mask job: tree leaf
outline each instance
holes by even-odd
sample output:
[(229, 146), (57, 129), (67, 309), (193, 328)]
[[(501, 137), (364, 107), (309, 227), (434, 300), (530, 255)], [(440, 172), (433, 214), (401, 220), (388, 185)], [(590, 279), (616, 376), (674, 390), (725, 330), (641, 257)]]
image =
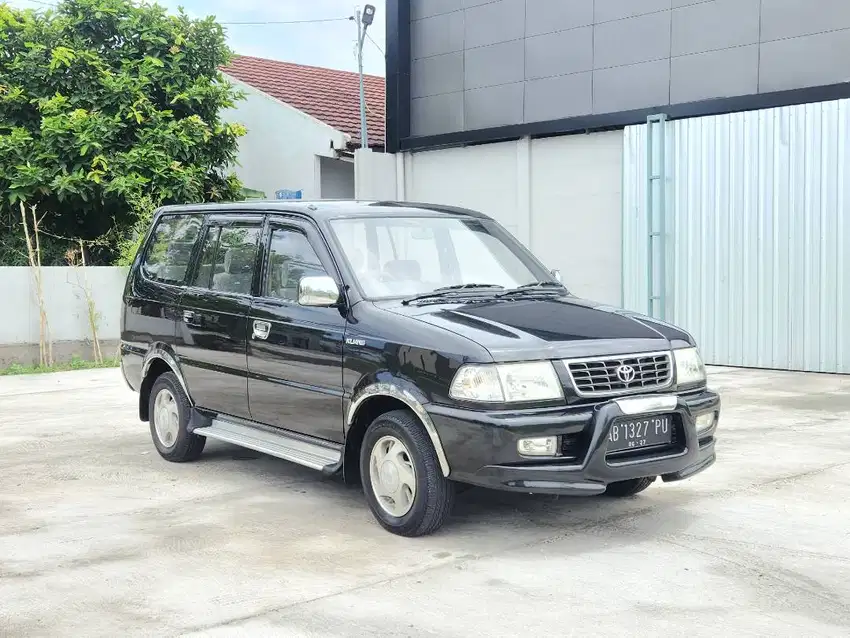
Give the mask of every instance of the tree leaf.
[(178, 203), (192, 200), (241, 199), (241, 183), (225, 169), (236, 157), (240, 129), (231, 127), (214, 136), (211, 129), (223, 121), (223, 112), (241, 98), (239, 93), (218, 70), (230, 57), (222, 27), (210, 18), (196, 20), (179, 11), (175, 16), (155, 4), (117, 0), (57, 0), (54, 9), (35, 13), (0, 4), (0, 194), (0, 234), (6, 217), (16, 218), (15, 203), (24, 200), (48, 212), (44, 229), (61, 236), (110, 237), (112, 248), (131, 230), (151, 203)]

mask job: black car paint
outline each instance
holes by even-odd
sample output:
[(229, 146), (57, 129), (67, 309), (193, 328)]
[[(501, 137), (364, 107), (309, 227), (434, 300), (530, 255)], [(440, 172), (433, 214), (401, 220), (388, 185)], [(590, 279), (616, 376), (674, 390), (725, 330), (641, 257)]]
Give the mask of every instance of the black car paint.
[(483, 346), (494, 360), (500, 362), (579, 357), (613, 354), (618, 355), (669, 349), (673, 340), (683, 347), (693, 345), (693, 339), (683, 331), (654, 325), (627, 313), (608, 310), (604, 306), (570, 296), (554, 296), (550, 294), (534, 300), (523, 299), (486, 301), (481, 303), (414, 306), (384, 303), (383, 307), (389, 311), (466, 337)]
[[(601, 493), (608, 482), (658, 474), (670, 480), (704, 463), (713, 463), (715, 426), (697, 436), (693, 417), (699, 413), (719, 410), (720, 402), (716, 393), (701, 391), (694, 394), (679, 395), (674, 413), (681, 438), (663, 454), (664, 460), (652, 462), (657, 452), (648, 452), (647, 461), (618, 463), (606, 460), (606, 437), (613, 421), (624, 416), (614, 401), (590, 405), (561, 406), (548, 409), (506, 410), (489, 413), (440, 405), (431, 407), (431, 415), (444, 444), (450, 466), (457, 469), (454, 473), (456, 480), (499, 489), (573, 495)], [(519, 438), (558, 435), (570, 441), (572, 454), (564, 454), (554, 462), (531, 461), (518, 456), (516, 444)]]
[[(626, 354), (666, 350), (695, 345), (691, 336), (681, 329), (655, 319), (567, 295), (495, 300), (404, 305), (398, 300), (374, 301), (364, 298), (336, 244), (328, 221), (337, 216), (414, 214), (484, 217), (462, 209), (416, 205), (351, 204), (246, 204), (168, 208), (156, 214), (152, 228), (161, 215), (194, 212), (265, 215), (266, 240), (270, 224), (290, 222), (306, 228), (322, 263), (342, 290), (339, 307), (313, 308), (261, 298), (260, 278), (266, 269), (266, 243), (260, 249), (252, 297), (237, 300), (208, 295), (204, 301), (193, 290), (148, 282), (138, 270), (142, 251), (131, 269), (125, 291), (122, 333), (122, 367), (130, 387), (140, 390), (146, 365), (157, 351), (171, 354), (197, 408), (209, 414), (221, 413), (253, 420), (332, 442), (345, 444), (352, 422), (351, 408), (362, 391), (377, 383), (391, 384), (405, 393), (429, 414), (444, 450), (452, 479), (498, 488), (570, 494), (595, 493), (607, 482), (659, 473), (669, 481), (706, 468), (714, 459), (713, 435), (697, 444), (693, 418), (696, 413), (719, 410), (720, 398), (705, 387), (680, 392), (675, 412), (685, 435), (680, 455), (660, 461), (614, 466), (604, 461), (604, 437), (611, 420), (620, 416), (614, 399), (589, 402), (575, 395), (561, 358)], [(564, 390), (564, 399), (532, 405), (474, 405), (449, 398), (449, 386), (458, 368), (465, 363), (525, 361), (552, 359)], [(518, 438), (554, 434), (579, 440), (578, 455), (535, 460), (520, 456), (515, 445)], [(204, 347), (218, 352), (197, 352), (198, 335), (184, 323), (183, 308), (219, 314), (212, 334), (205, 333)], [(250, 339), (252, 319), (270, 320), (274, 327), (267, 343)], [(676, 394), (675, 381), (666, 394)]]
[[(343, 377), (341, 369), (347, 316), (337, 308), (308, 307), (265, 296), (259, 288), (250, 309), (249, 332), (255, 320), (268, 322), (271, 326), (268, 338), (264, 340), (249, 339), (247, 353), (248, 375), (248, 392), (252, 417), (255, 421), (338, 443), (345, 441), (342, 424), (343, 404)], [(334, 263), (315, 226), (300, 220), (270, 215), (267, 238), (272, 228), (290, 228), (306, 234), (326, 271), (337, 275)], [(268, 267), (268, 255), (264, 254), (261, 272), (266, 274)], [(282, 392), (286, 397), (286, 402), (280, 401)]]

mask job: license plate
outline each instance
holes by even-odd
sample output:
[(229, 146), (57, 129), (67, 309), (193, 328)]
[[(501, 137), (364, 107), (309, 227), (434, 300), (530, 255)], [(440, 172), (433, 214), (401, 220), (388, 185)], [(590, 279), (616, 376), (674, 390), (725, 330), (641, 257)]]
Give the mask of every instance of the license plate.
[(653, 447), (671, 443), (673, 423), (670, 414), (639, 419), (618, 421), (612, 425), (608, 436), (608, 451), (612, 452)]

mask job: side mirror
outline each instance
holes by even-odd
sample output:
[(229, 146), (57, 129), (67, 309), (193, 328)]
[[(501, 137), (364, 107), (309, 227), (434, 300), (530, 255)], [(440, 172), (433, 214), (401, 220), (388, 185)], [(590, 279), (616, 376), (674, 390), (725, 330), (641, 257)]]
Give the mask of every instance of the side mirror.
[(328, 276), (308, 276), (300, 278), (298, 289), (298, 301), (300, 305), (315, 307), (332, 307), (338, 304), (340, 296), (340, 290), (334, 279)]
[(556, 280), (560, 283), (563, 283), (562, 278), (561, 271), (557, 269), (553, 269), (552, 271), (551, 269), (551, 273)]

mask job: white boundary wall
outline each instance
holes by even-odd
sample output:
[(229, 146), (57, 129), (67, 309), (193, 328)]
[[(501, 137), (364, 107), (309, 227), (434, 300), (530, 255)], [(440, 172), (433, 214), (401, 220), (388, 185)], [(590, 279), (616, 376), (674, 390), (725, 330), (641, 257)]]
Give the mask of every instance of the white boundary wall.
[(561, 270), (566, 284), (576, 295), (620, 306), (622, 299), (621, 248), (622, 234), (622, 181), (623, 131), (531, 139), (393, 155), (365, 152), (356, 154), (357, 199), (393, 199), (460, 206), (481, 211), (496, 219), (528, 247), (549, 267)]
[[(90, 267), (77, 269), (70, 267), (43, 267), (43, 291), (50, 334), (58, 360), (75, 353), (84, 358), (91, 358), (91, 333), (83, 284), (87, 279), (97, 311), (100, 315), (98, 333), (101, 343), (109, 345), (117, 341), (120, 335), (121, 298), (126, 278), (126, 269), (119, 267)], [(33, 269), (26, 267), (0, 267), (0, 297), (5, 307), (4, 316), (0, 324), (0, 365), (14, 362), (32, 363), (34, 350), (37, 360), (39, 337), (39, 310)], [(112, 354), (103, 349), (105, 357)]]

